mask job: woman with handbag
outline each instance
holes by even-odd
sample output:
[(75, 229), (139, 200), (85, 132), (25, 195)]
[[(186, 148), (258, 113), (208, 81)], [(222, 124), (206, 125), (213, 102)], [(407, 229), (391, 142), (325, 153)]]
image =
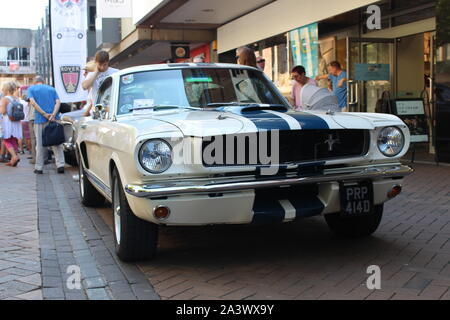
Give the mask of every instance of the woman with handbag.
[(16, 84), (13, 82), (8, 82), (3, 85), (2, 90), (4, 97), (0, 101), (0, 113), (3, 115), (2, 120), (2, 127), (3, 143), (7, 150), (11, 155), (11, 161), (6, 164), (6, 166), (15, 167), (21, 161), (17, 153), (18, 149), (18, 140), (22, 139), (22, 131), (21, 120), (17, 121), (17, 120), (10, 116), (10, 112), (8, 112), (12, 105), (16, 100), (14, 94), (17, 88)]

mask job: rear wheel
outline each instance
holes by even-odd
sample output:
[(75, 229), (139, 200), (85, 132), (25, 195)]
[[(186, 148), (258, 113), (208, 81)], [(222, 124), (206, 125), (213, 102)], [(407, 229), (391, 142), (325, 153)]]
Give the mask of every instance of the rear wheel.
[(85, 172), (83, 162), (79, 154), (78, 153), (79, 173), (79, 187), (82, 204), (88, 207), (95, 207), (103, 205), (105, 201), (105, 198), (95, 188), (87, 178)]
[(380, 224), (382, 218), (383, 212), (383, 204), (374, 207), (374, 211), (371, 215), (360, 216), (348, 218), (343, 218), (340, 213), (326, 214), (325, 219), (328, 225), (333, 232), (340, 236), (349, 237), (364, 237), (368, 236), (372, 234), (376, 231)]
[(127, 262), (132, 262), (152, 259), (155, 255), (157, 249), (158, 233), (158, 227), (157, 225), (138, 218), (132, 211), (128, 204), (118, 172), (114, 169), (112, 178), (113, 192), (113, 198), (114, 230), (116, 253), (121, 260)]

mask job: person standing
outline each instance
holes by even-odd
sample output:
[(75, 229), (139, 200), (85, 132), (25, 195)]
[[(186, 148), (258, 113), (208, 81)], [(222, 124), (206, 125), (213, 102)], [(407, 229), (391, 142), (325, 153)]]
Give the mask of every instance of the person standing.
[[(43, 174), (44, 158), (47, 154), (47, 148), (43, 147), (42, 142), (42, 136), (44, 129), (49, 123), (60, 119), (59, 112), (61, 102), (55, 89), (48, 85), (44, 84), (44, 79), (39, 76), (35, 78), (35, 85), (29, 88), (28, 92), (29, 94), (30, 104), (34, 107), (35, 111), (34, 130), (36, 138), (36, 155), (35, 174)], [(65, 165), (64, 154), (62, 145), (52, 147), (56, 160), (57, 171), (59, 174), (63, 174)]]
[(297, 66), (292, 69), (291, 74), (292, 79), (293, 83), (291, 94), (289, 98), (290, 102), (294, 107), (295, 111), (299, 111), (303, 110), (302, 98), (302, 90), (304, 86), (308, 84), (312, 85), (317, 86), (317, 82), (313, 79), (306, 76), (306, 69), (302, 66)]
[(257, 58), (257, 66), (260, 70), (264, 72), (265, 68), (266, 61), (263, 57), (259, 56)]
[(342, 69), (341, 65), (338, 61), (334, 61), (329, 64), (329, 70), (331, 72), (327, 75), (317, 76), (316, 79), (317, 81), (323, 79), (329, 79), (332, 84), (332, 91), (334, 95), (338, 98), (338, 103), (339, 107), (343, 112), (347, 111), (347, 73)]
[(30, 113), (29, 108), (30, 110), (28, 97), (24, 94), (20, 93), (20, 103), (23, 105), (24, 109), (25, 118), (22, 122), (22, 127), (23, 137), (27, 149), (30, 154), (32, 153), (32, 145), (29, 127), (29, 117)]
[(257, 68), (256, 60), (256, 56), (254, 50), (246, 46), (242, 47), (241, 47), (236, 50), (236, 59), (238, 64), (252, 67)]
[(31, 154), (28, 158), (31, 165), (36, 163), (36, 136), (34, 130), (35, 112), (36, 112), (34, 108), (31, 104), (29, 98), (28, 99), (28, 104), (29, 108), (28, 113), (28, 123), (30, 136), (31, 146)]
[(82, 83), (82, 88), (87, 91), (91, 90), (90, 95), (94, 101), (95, 106), (95, 100), (99, 89), (103, 81), (109, 76), (117, 72), (119, 70), (114, 68), (109, 67), (109, 63), (110, 59), (109, 57), (109, 53), (103, 50), (96, 53), (95, 58), (95, 62), (96, 66), (95, 71), (89, 73), (86, 78)]
[(2, 129), (3, 143), (6, 149), (11, 156), (11, 160), (5, 165), (12, 167), (16, 167), (20, 161), (20, 157), (18, 155), (18, 142), (22, 137), (22, 129), (20, 120), (18, 121), (14, 120), (9, 114), (8, 109), (12, 108), (13, 102), (17, 101), (14, 95), (17, 89), (17, 85), (13, 82), (9, 82), (4, 84), (2, 88), (2, 92), (4, 96), (0, 102), (0, 112), (3, 116), (2, 119)]

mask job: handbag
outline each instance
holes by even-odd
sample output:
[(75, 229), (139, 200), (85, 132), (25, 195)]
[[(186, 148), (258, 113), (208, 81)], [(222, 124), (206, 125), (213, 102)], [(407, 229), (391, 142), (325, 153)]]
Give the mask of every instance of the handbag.
[(56, 122), (51, 122), (43, 129), (42, 136), (42, 143), (43, 147), (47, 147), (56, 146), (60, 145), (66, 141), (64, 131), (64, 126)]

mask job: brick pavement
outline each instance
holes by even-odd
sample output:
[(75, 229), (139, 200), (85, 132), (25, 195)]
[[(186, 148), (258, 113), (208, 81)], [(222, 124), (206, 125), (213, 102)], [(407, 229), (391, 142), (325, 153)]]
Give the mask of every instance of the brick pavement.
[[(156, 260), (139, 264), (162, 299), (386, 299), (450, 299), (450, 168), (421, 165), (414, 165), (417, 171), (406, 180), (403, 194), (386, 205), (384, 217), (380, 229), (371, 238), (355, 240), (337, 238), (330, 232), (324, 220), (319, 217), (303, 220), (297, 223), (274, 226), (228, 226), (189, 228), (161, 228), (159, 253)], [(382, 289), (373, 291), (366, 289), (367, 276), (366, 269), (371, 265), (381, 266)]]
[[(59, 176), (52, 169), (38, 179), (36, 192), (36, 177), (22, 163), (14, 176), (5, 167), (0, 167), (0, 177), (9, 183), (0, 185), (0, 217), (5, 223), (0, 224), (0, 299), (176, 299), (437, 299), (450, 300), (450, 168), (416, 165), (417, 173), (407, 178), (402, 196), (387, 204), (381, 227), (373, 237), (356, 241), (336, 238), (321, 217), (303, 220), (297, 223), (272, 226), (226, 226), (183, 228), (161, 228), (159, 251), (156, 260), (133, 265), (119, 262), (113, 252), (113, 241), (111, 229), (111, 209), (107, 207), (95, 209), (80, 206), (77, 183), (71, 178), (73, 171)], [(82, 266), (83, 290), (74, 292), (65, 288), (67, 266), (73, 264)], [(365, 285), (367, 277), (366, 268), (374, 264), (382, 267), (382, 290), (369, 291)], [(21, 194), (5, 198), (9, 190), (23, 187), (30, 193), (24, 203)], [(42, 269), (42, 281), (40, 274), (39, 244), (37, 240), (36, 207), (39, 207), (39, 221)]]
[(34, 175), (24, 156), (22, 161), (17, 168), (9, 168), (0, 163), (0, 280), (0, 299), (42, 299), (41, 280), (41, 270), (38, 235), (37, 210), (37, 200), (36, 183)]
[[(0, 299), (18, 299), (35, 300), (39, 299), (60, 300), (100, 300), (121, 299), (125, 300), (148, 299), (159, 299), (152, 287), (141, 271), (136, 266), (119, 262), (114, 254), (112, 233), (94, 209), (85, 208), (80, 205), (77, 183), (73, 181), (71, 171), (63, 175), (57, 175), (53, 165), (46, 166), (44, 175), (36, 176), (23, 157), (21, 165), (15, 169), (0, 166), (0, 217), (1, 221), (0, 228)], [(67, 268), (77, 266), (81, 272), (81, 289), (69, 289), (67, 282), (71, 274)]]
[[(55, 169), (46, 170), (46, 174), (37, 177), (38, 181), (38, 189), (39, 223), (42, 263), (43, 293), (44, 299), (89, 300), (109, 300), (113, 299), (130, 300), (139, 300), (159, 299), (152, 287), (136, 266), (119, 262), (114, 253), (114, 245), (112, 233), (105, 223), (94, 209), (81, 206), (79, 196), (78, 185), (72, 178), (73, 172), (69, 170), (65, 175), (56, 174)], [(66, 284), (71, 274), (67, 271), (69, 266), (79, 266), (82, 278), (81, 290), (70, 290)]]

